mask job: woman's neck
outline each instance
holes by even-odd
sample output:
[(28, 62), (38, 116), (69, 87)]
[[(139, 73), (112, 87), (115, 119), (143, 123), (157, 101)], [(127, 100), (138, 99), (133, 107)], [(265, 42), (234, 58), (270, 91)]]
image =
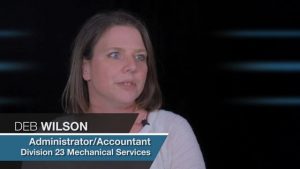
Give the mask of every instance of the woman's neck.
[(117, 106), (109, 105), (102, 105), (90, 104), (90, 106), (88, 112), (93, 113), (124, 113), (135, 112), (137, 108), (136, 104), (134, 103), (130, 105)]

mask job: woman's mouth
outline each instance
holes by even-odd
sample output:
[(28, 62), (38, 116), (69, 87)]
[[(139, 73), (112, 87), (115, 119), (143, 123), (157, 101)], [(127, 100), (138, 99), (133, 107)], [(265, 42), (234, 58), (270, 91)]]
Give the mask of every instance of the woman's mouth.
[(116, 83), (119, 84), (117, 85), (126, 90), (131, 90), (136, 88), (136, 83), (129, 81), (123, 81), (125, 82), (120, 82)]

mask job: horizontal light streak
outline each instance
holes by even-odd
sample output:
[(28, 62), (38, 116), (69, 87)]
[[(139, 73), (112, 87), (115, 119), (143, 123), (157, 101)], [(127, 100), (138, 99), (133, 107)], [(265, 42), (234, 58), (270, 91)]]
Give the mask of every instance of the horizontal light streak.
[(0, 60), (0, 72), (7, 72), (22, 71), (35, 69), (37, 67), (36, 64), (32, 63), (15, 62), (1, 62)]
[(25, 31), (15, 30), (0, 30), (0, 38), (13, 38), (24, 37), (29, 36), (32, 34), (30, 33)]
[(230, 37), (245, 38), (300, 38), (300, 30), (228, 30), (230, 31), (225, 31), (217, 33), (218, 35)]
[(239, 62), (225, 63), (224, 66), (227, 70), (228, 69), (236, 71), (248, 71), (267, 72), (300, 72), (300, 62), (298, 61), (280, 62), (271, 61), (265, 62), (256, 62), (252, 61), (254, 62)]
[(246, 105), (258, 105), (275, 106), (300, 106), (300, 96), (296, 96), (298, 97), (258, 97), (246, 98), (242, 98), (234, 99), (230, 100), (230, 104), (231, 103)]
[(23, 98), (19, 98), (5, 97), (0, 97), (0, 105), (14, 105), (23, 104), (30, 103), (31, 101), (27, 99)]

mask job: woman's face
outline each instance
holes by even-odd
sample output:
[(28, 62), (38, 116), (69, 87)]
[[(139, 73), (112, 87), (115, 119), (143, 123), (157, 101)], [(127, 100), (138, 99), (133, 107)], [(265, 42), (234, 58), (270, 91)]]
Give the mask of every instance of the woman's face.
[(105, 31), (94, 47), (93, 52), (92, 60), (84, 60), (83, 65), (83, 78), (87, 81), (90, 99), (90, 104), (100, 106), (103, 104), (107, 104), (119, 106), (121, 105), (128, 106), (132, 105), (143, 90), (146, 79), (148, 67), (147, 66), (147, 53), (140, 33), (136, 28), (129, 26), (114, 26)]

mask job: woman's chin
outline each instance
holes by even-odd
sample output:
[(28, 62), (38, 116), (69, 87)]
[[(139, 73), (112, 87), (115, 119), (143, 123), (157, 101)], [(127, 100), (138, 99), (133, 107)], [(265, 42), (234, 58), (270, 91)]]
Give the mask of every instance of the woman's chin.
[(134, 104), (137, 97), (135, 96), (119, 96), (118, 101), (119, 103), (130, 106), (130, 105)]

